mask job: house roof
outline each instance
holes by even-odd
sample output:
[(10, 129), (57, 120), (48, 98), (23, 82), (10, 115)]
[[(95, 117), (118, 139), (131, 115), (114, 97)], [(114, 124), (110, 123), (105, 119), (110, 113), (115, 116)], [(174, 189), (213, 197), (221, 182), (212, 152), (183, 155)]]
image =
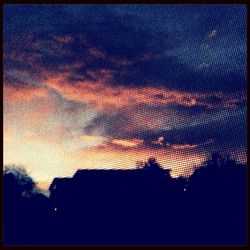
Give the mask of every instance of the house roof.
[[(142, 169), (80, 169), (82, 170), (77, 170), (73, 177), (61, 178), (55, 178), (49, 188), (50, 191), (56, 188), (54, 187), (57, 186), (63, 187), (70, 186), (73, 182), (74, 184), (79, 183), (84, 183), (80, 181), (84, 179), (84, 182), (90, 183), (92, 179), (94, 183), (96, 181), (107, 182), (111, 180), (112, 180), (112, 182), (116, 183), (120, 181), (126, 181), (128, 177), (130, 181), (131, 180), (135, 180), (138, 178), (150, 177), (152, 175), (153, 171)], [(168, 175), (171, 170), (169, 169), (160, 169), (161, 173)]]

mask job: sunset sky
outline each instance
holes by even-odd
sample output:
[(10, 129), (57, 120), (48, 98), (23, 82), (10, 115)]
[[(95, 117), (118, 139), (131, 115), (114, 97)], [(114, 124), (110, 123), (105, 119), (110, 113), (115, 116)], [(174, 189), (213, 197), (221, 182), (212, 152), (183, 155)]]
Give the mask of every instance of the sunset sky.
[(207, 158), (211, 151), (217, 151), (223, 154), (229, 153), (239, 161), (246, 162), (246, 112), (247, 108), (246, 79), (246, 14), (247, 10), (245, 5), (43, 5), (4, 5), (4, 73), (3, 79), (4, 131), (4, 164), (22, 164), (35, 180), (41, 183), (49, 183), (56, 177), (72, 176), (77, 169), (92, 168), (135, 168), (137, 161), (145, 161), (153, 155), (163, 167), (171, 168), (173, 176), (188, 174), (194, 165), (198, 165)]

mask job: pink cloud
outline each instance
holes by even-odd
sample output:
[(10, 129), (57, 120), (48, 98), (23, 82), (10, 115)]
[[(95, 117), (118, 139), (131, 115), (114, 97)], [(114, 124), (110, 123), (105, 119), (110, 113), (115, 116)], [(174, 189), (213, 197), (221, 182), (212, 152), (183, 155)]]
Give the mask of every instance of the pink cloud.
[(4, 85), (3, 93), (4, 97), (4, 99), (8, 102), (29, 102), (37, 98), (47, 98), (48, 96), (48, 91), (46, 88), (38, 87), (28, 87), (16, 88), (10, 85)]
[(114, 139), (111, 141), (112, 143), (113, 144), (127, 148), (136, 147), (142, 144), (143, 144), (143, 140), (141, 139)]
[(73, 42), (74, 40), (74, 38), (72, 36), (68, 35), (65, 35), (61, 36), (56, 36), (54, 37), (56, 40), (57, 41), (64, 44), (68, 44)]

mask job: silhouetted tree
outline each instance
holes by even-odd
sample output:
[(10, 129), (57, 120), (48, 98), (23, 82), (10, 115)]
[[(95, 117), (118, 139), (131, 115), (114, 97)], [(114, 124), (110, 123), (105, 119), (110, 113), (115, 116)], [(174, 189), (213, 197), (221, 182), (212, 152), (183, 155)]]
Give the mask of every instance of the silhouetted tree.
[(161, 167), (160, 164), (159, 165), (154, 157), (151, 157), (151, 159), (150, 157), (146, 163), (145, 162), (144, 169), (149, 170), (159, 170), (163, 168)]
[(9, 245), (14, 245), (38, 243), (44, 243), (48, 240), (49, 222), (51, 223), (49, 212), (49, 199), (40, 193), (35, 188), (36, 184), (32, 178), (25, 169), (24, 167), (12, 165), (13, 166), (5, 166), (3, 171), (4, 195), (4, 244)]
[(21, 193), (22, 196), (27, 196), (31, 195), (32, 191), (34, 191), (36, 184), (35, 182), (24, 167), (15, 165), (5, 165), (3, 171), (4, 176), (9, 176), (7, 175), (14, 176), (9, 178), (13, 178), (14, 177), (16, 181), (19, 186)]
[[(200, 240), (204, 242), (213, 242), (213, 244), (217, 244), (219, 242), (244, 242), (244, 225), (246, 197), (246, 171), (245, 167), (236, 164), (236, 162), (228, 157), (226, 159), (221, 155), (217, 153), (211, 153), (211, 159), (207, 160), (207, 164), (196, 169), (189, 179), (188, 184), (187, 191), (189, 203), (189, 223), (193, 223), (197, 229), (196, 233)], [(203, 232), (200, 228), (204, 228)]]

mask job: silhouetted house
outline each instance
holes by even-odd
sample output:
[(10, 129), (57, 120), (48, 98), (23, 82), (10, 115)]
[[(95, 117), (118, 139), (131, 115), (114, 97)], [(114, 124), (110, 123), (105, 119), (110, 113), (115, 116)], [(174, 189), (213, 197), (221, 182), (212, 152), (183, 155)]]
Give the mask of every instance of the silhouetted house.
[(232, 243), (245, 242), (246, 222), (246, 165), (235, 164), (228, 156), (226, 160), (217, 154), (213, 154), (208, 166), (200, 166), (188, 179), (181, 177), (175, 179), (170, 177), (170, 170), (161, 168), (154, 158), (150, 158), (143, 168), (128, 170), (78, 170), (72, 178), (55, 178), (50, 187), (50, 199), (53, 205), (52, 217), (55, 228), (51, 227), (60, 241), (62, 239), (69, 243), (79, 243), (101, 245), (119, 244), (124, 245), (160, 244), (201, 243)]
[(149, 169), (117, 170), (78, 170), (72, 178), (55, 178), (52, 183), (49, 189), (51, 194), (49, 195), (56, 213), (73, 210), (76, 212), (91, 210), (92, 212), (101, 206), (103, 211), (112, 207), (115, 209), (130, 205), (136, 207), (138, 203), (142, 204), (142, 199), (145, 203), (149, 197), (153, 197), (157, 198), (165, 188), (164, 187), (170, 184), (172, 179), (170, 175), (170, 169), (155, 168)]
[(72, 188), (72, 178), (55, 178), (51, 184), (49, 188), (50, 194), (50, 198), (52, 206), (55, 212), (59, 212), (58, 209), (59, 208), (65, 207), (66, 203), (67, 204)]

